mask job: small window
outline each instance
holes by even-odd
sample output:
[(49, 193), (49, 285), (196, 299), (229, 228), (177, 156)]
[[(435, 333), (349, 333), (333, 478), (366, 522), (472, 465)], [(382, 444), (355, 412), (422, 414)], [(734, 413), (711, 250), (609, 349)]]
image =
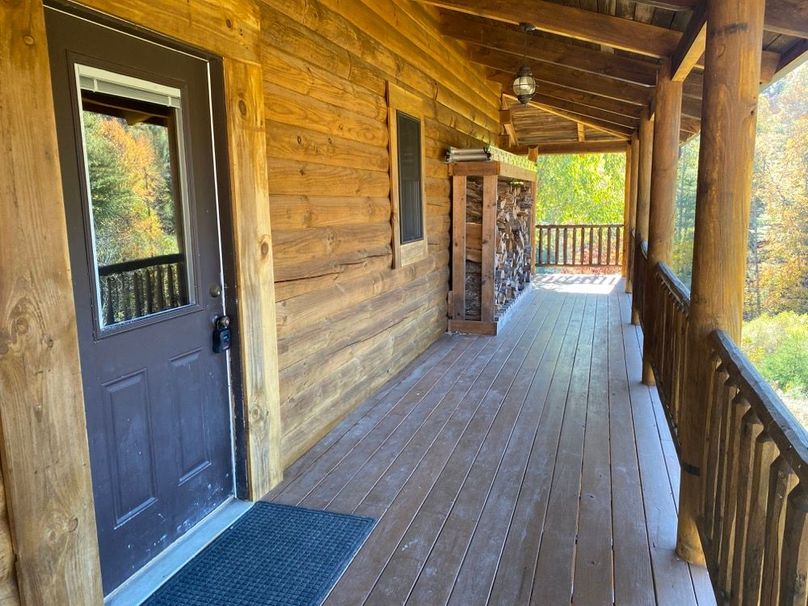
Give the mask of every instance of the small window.
[(422, 103), (420, 99), (392, 84), (388, 84), (391, 172), (391, 187), (394, 267), (401, 267), (427, 257), (428, 251), (425, 224), (425, 204), (423, 170), (424, 162), (423, 119)]

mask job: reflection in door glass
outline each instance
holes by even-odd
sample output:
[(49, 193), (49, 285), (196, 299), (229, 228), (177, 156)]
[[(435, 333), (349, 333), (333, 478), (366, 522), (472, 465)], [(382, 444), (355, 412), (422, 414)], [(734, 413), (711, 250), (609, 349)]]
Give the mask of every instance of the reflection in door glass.
[(182, 203), (180, 196), (175, 117), (175, 109), (144, 101), (83, 90), (81, 94), (83, 128), (99, 294), (101, 326), (107, 326), (189, 304), (187, 268), (183, 234)]

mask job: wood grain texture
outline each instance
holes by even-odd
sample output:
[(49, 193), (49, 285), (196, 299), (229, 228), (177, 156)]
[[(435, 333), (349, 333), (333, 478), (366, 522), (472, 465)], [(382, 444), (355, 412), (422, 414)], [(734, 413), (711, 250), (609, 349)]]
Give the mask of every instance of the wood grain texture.
[(681, 36), (679, 32), (668, 29), (569, 6), (557, 4), (541, 0), (421, 0), (431, 4), (454, 10), (510, 23), (529, 22), (544, 31), (653, 57), (668, 57), (674, 50)]
[[(758, 94), (759, 90), (764, 4), (762, 0), (739, 3), (728, 0), (708, 0), (707, 7), (708, 35), (707, 39), (700, 158), (709, 159), (699, 164), (694, 244), (692, 294), (688, 337), (689, 355), (687, 375), (692, 379), (686, 384), (681, 427), (682, 459), (689, 465), (699, 466), (703, 458), (703, 434), (707, 425), (706, 414), (700, 402), (708, 387), (711, 373), (707, 337), (716, 327), (724, 330), (734, 342), (739, 342), (743, 311), (743, 300)], [(695, 521), (701, 496), (699, 478), (690, 474), (683, 474), (678, 551), (681, 556), (693, 561), (703, 558)]]
[[(432, 13), (420, 5), (402, 0), (371, 2), (316, 0), (306, 3), (265, 0), (260, 3), (264, 100), (267, 116), (266, 131), (278, 328), (283, 460), (289, 466), (344, 416), (446, 330), (448, 279), (452, 202), (450, 179), (442, 157), (447, 146), (478, 147), (493, 140), (499, 128), (499, 95), (485, 81), (483, 69), (468, 61), (460, 44), (443, 36)], [(388, 82), (420, 108), (424, 146), (425, 258), (393, 270), (392, 184), (387, 90)]]
[(483, 20), (459, 13), (445, 11), (441, 31), (445, 34), (468, 43), (471, 48), (488, 48), (510, 53), (517, 62), (524, 56), (532, 60), (567, 66), (574, 69), (599, 74), (626, 81), (649, 86), (655, 85), (657, 68), (653, 63), (594, 50), (548, 38), (531, 35), (526, 49), (522, 38), (525, 35), (512, 25), (490, 20)]
[[(542, 279), (496, 337), (453, 335), (439, 342), (338, 427), (287, 471), (288, 479), (267, 497), (273, 501), (334, 509), (377, 518), (377, 526), (325, 602), (330, 605), (386, 604), (555, 604), (542, 597), (557, 593), (566, 604), (575, 591), (576, 603), (673, 604), (711, 606), (709, 579), (673, 556), (676, 506), (671, 478), (679, 473), (659, 401), (640, 381), (640, 336), (628, 320), (628, 302), (617, 279), (610, 276), (588, 291), (589, 279), (561, 275)], [(570, 570), (570, 576), (551, 576), (555, 569)], [(569, 545), (563, 552), (541, 545)], [(538, 568), (539, 552), (547, 549)]]
[(233, 59), (257, 63), (260, 57), (260, 18), (258, 8), (254, 0), (187, 0), (181, 3), (162, 0), (156, 2), (149, 0), (127, 0), (123, 2), (112, 0), (81, 0), (78, 4), (89, 7), (130, 23), (142, 26), (171, 38), (185, 42), (200, 49)]
[[(11, 532), (0, 532), (0, 548), (5, 563), (0, 580), (0, 592), (12, 605), (17, 599), (14, 577), (19, 585), (19, 596), (25, 604), (100, 604), (102, 599), (88, 450), (73, 297), (43, 10), (40, 2), (32, 0), (5, 5), (0, 13), (0, 108), (0, 161), (4, 167), (0, 175), (0, 239), (3, 243), (0, 255), (0, 378), (4, 390), (0, 419), (2, 430), (2, 463), (5, 500)], [(0, 517), (0, 529), (7, 525), (5, 514)], [(13, 556), (9, 541), (13, 536)]]
[(267, 203), (268, 193), (262, 78), (261, 68), (256, 65), (225, 59), (224, 66), (228, 129), (228, 147), (230, 156), (231, 188), (236, 264), (238, 269), (237, 294), (239, 299), (241, 355), (247, 449), (248, 490), (251, 498), (256, 499), (270, 490), (282, 477), (280, 409), (271, 227), (270, 209)]

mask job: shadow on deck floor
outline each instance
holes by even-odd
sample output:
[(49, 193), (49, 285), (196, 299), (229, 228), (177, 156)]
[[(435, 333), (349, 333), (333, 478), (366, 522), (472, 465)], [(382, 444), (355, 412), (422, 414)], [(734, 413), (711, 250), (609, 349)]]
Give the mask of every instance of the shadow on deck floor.
[(509, 605), (516, 604), (573, 605), (715, 605), (707, 571), (684, 563), (674, 556), (679, 466), (656, 391), (641, 385), (641, 332), (630, 324), (630, 304), (618, 276), (558, 275), (540, 276), (498, 337), (444, 336), (286, 471), (286, 481), (267, 496), (267, 500), (372, 516), (380, 522), (330, 595), (326, 604)]

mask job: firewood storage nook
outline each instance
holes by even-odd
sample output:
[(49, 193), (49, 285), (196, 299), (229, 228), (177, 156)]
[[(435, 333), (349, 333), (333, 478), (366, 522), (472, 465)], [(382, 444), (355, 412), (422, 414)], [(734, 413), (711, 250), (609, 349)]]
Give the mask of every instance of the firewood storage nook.
[(529, 283), (535, 267), (535, 205), (537, 176), (535, 165), (522, 157), (508, 162), (508, 154), (498, 151), (497, 160), (453, 162), (449, 164), (449, 173), (452, 177), (452, 283), (449, 331), (489, 335), (496, 335), (498, 327), (506, 317), (506, 312)]

